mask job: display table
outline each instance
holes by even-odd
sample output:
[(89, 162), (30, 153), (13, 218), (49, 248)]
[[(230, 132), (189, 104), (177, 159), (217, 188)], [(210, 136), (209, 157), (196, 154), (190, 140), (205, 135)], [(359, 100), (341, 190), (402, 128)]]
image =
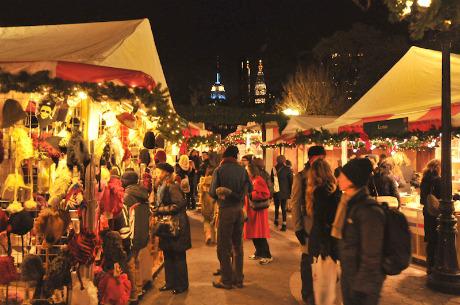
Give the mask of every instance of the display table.
[[(412, 241), (412, 254), (413, 258), (419, 261), (426, 261), (426, 256), (424, 236), (424, 226), (423, 207), (419, 203), (419, 195), (402, 195), (402, 204), (406, 204), (401, 207), (401, 211), (406, 217), (411, 231)], [(460, 232), (457, 232), (457, 257), (460, 262)], [(456, 202), (456, 210), (455, 214), (458, 222), (460, 219), (460, 202)]]

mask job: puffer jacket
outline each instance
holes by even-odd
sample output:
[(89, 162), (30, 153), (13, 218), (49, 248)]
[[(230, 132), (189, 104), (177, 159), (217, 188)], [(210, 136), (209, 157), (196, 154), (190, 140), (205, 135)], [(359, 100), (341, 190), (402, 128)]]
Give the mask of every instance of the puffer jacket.
[(129, 212), (129, 217), (131, 226), (132, 250), (136, 251), (144, 248), (147, 246), (149, 239), (149, 229), (150, 209), (148, 199), (149, 195), (147, 189), (138, 184), (128, 186), (125, 190), (125, 194), (123, 203), (127, 208)]
[(215, 212), (216, 200), (212, 198), (209, 194), (209, 192), (212, 180), (212, 176), (206, 176), (200, 178), (200, 182), (198, 186), (199, 191), (200, 201), (202, 205), (202, 211), (203, 217), (207, 220), (211, 221), (213, 219)]
[(379, 295), (385, 276), (382, 269), (383, 249), (385, 225), (385, 215), (383, 210), (378, 205), (375, 200), (370, 197), (367, 188), (363, 186), (348, 202), (346, 212), (346, 217), (342, 231), (343, 237), (339, 242), (339, 258), (341, 263), (344, 285), (350, 289), (348, 295), (358, 294)]
[(167, 186), (164, 190), (164, 194), (161, 196), (162, 200), (156, 210), (155, 215), (176, 215), (179, 219), (179, 236), (175, 238), (164, 237), (160, 237), (159, 246), (164, 251), (183, 252), (191, 248), (191, 235), (189, 219), (186, 213), (186, 201), (184, 193), (181, 191), (180, 187), (176, 182)]
[(331, 236), (332, 225), (334, 221), (339, 201), (340, 201), (341, 193), (338, 188), (331, 185), (326, 185), (315, 188), (313, 195), (313, 224), (310, 235), (309, 242), (309, 252), (312, 256), (317, 257), (321, 255), (324, 257), (329, 256), (334, 260), (338, 259), (337, 241)]

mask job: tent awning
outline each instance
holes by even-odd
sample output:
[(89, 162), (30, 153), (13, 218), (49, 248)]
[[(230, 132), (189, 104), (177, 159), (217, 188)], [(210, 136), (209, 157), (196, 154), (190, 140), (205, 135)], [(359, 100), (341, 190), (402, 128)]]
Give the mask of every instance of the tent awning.
[(331, 116), (307, 116), (294, 116), (290, 117), (287, 125), (282, 132), (283, 135), (288, 134), (294, 134), (299, 131), (304, 131), (318, 128), (332, 122), (337, 119), (337, 117)]
[[(442, 57), (441, 52), (416, 47), (412, 47), (353, 107), (335, 121), (322, 127), (334, 132), (346, 131), (362, 132), (363, 123), (368, 122), (407, 117), (409, 122), (409, 130), (428, 130), (434, 127), (439, 127), (441, 123), (441, 111)], [(452, 122), (454, 126), (460, 126), (460, 56), (451, 54), (452, 105)]]

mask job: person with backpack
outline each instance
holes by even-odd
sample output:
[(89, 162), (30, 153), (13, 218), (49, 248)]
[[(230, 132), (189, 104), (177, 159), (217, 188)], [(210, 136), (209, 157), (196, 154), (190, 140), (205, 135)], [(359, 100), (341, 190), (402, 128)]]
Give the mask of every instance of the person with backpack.
[(279, 224), (278, 219), (279, 214), (279, 210), (281, 207), (282, 217), (282, 222), (281, 231), (286, 231), (287, 211), (287, 200), (290, 199), (292, 186), (293, 182), (293, 176), (292, 171), (286, 164), (286, 160), (285, 156), (281, 155), (277, 157), (277, 162), (276, 166), (272, 169), (271, 178), (274, 185), (274, 199), (275, 209), (274, 224), (277, 228)]
[(426, 243), (427, 263), (427, 274), (430, 274), (435, 262), (435, 253), (438, 241), (437, 224), (437, 217), (438, 211), (431, 209), (428, 203), (428, 197), (433, 196), (439, 200), (441, 197), (441, 161), (434, 159), (429, 162), (423, 172), (423, 176), (420, 188), (420, 202), (423, 206), (424, 224), (424, 238)]
[(312, 273), (312, 257), (309, 253), (308, 248), (308, 238), (312, 228), (313, 218), (307, 215), (306, 208), (306, 192), (308, 181), (308, 175), (311, 165), (317, 160), (326, 158), (326, 152), (323, 146), (311, 146), (308, 151), (308, 155), (309, 161), (305, 164), (304, 169), (295, 175), (293, 182), (291, 203), (295, 234), (300, 244), (302, 252), (300, 264), (301, 281), (302, 281), (301, 293), (303, 301), (309, 304), (314, 304), (313, 284)]
[(147, 246), (150, 238), (149, 232), (150, 210), (148, 199), (149, 195), (147, 189), (139, 184), (139, 175), (133, 170), (126, 170), (121, 178), (122, 185), (125, 189), (123, 204), (128, 211), (129, 217), (131, 240), (131, 248), (128, 265), (130, 270), (129, 276), (132, 286), (130, 298), (130, 303), (136, 303), (138, 300), (138, 296), (142, 294), (142, 284), (139, 277), (139, 260), (138, 256), (140, 251)]
[(362, 159), (353, 159), (343, 166), (338, 182), (344, 195), (339, 205), (331, 234), (339, 240), (339, 256), (342, 269), (342, 291), (344, 305), (375, 305), (379, 303), (380, 295), (385, 277), (382, 264), (384, 258), (385, 212), (374, 199), (370, 197), (367, 186), (373, 169), (372, 164), (366, 157)]
[(253, 191), (245, 198), (245, 209), (247, 213), (247, 220), (244, 226), (244, 235), (245, 239), (252, 239), (256, 252), (248, 258), (252, 260), (259, 260), (260, 265), (266, 265), (273, 261), (273, 258), (270, 252), (269, 245), (267, 240), (270, 236), (270, 232), (268, 218), (268, 204), (264, 207), (258, 208), (254, 203), (266, 203), (270, 198), (270, 192), (264, 179), (259, 175), (259, 169), (252, 163), (248, 165), (247, 170), (253, 186)]

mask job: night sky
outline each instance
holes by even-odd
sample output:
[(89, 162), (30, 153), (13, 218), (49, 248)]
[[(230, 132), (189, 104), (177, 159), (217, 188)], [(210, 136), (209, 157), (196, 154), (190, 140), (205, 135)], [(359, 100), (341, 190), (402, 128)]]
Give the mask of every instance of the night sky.
[(388, 32), (401, 32), (401, 26), (397, 27), (388, 24), (386, 8), (376, 2), (370, 12), (363, 13), (349, 0), (163, 0), (128, 1), (124, 0), (86, 0), (70, 1), (42, 0), (38, 1), (20, 0), (2, 0), (0, 7), (0, 26), (52, 24), (149, 18), (162, 64), (174, 102), (184, 104), (189, 104), (190, 88), (202, 88), (208, 91), (215, 77), (215, 68), (216, 56), (220, 57), (224, 84), (231, 99), (235, 99), (238, 94), (238, 71), (240, 58), (248, 58), (254, 61), (260, 58), (264, 59), (266, 76), (269, 88), (274, 94), (279, 94), (282, 82), (294, 71), (297, 64), (311, 61), (311, 50), (321, 38), (329, 36), (338, 30), (348, 30), (354, 22), (366, 23)]

